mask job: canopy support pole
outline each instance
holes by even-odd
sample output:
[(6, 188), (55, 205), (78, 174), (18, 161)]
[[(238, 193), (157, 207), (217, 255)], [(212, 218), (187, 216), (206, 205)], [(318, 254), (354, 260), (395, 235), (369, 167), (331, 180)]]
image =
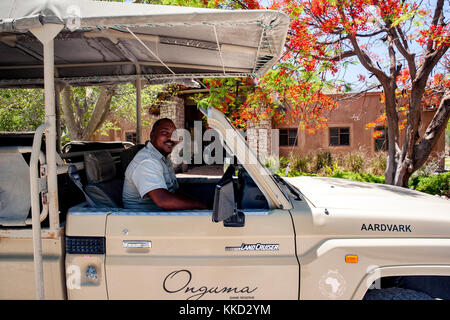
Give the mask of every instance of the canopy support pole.
[[(141, 94), (142, 86), (142, 80), (139, 76), (135, 81), (136, 93), (136, 144), (141, 144), (142, 142), (142, 127), (141, 123), (142, 121), (141, 117), (142, 109), (142, 98)], [(141, 70), (140, 65), (136, 64), (136, 74), (139, 75), (141, 74)]]
[[(61, 106), (60, 95), (62, 88), (63, 88), (61, 84), (56, 84), (55, 87), (55, 103), (56, 119), (55, 117), (56, 125), (56, 149), (58, 153), (61, 153)], [(59, 79), (59, 74), (57, 68), (55, 68), (55, 77)]]
[[(46, 24), (40, 27), (31, 29), (30, 30), (43, 45), (44, 65), (44, 77), (45, 115), (45, 121), (48, 125), (46, 135), (47, 180), (50, 223), (50, 229), (54, 230), (59, 227), (58, 195), (57, 184), (56, 157), (56, 124), (55, 101), (54, 74), (54, 44), (53, 40), (64, 26), (57, 24)], [(41, 235), (40, 232), (33, 232), (34, 260), (35, 267), (36, 299), (45, 299), (44, 288), (42, 251)], [(38, 221), (39, 225), (36, 229), (40, 230), (40, 224), (39, 219), (33, 219), (33, 231)]]

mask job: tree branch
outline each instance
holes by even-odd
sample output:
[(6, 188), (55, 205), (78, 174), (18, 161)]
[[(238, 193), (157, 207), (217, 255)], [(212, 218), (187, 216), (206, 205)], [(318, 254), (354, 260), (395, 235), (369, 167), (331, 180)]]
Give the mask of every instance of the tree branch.
[[(352, 45), (355, 53), (362, 64), (366, 69), (374, 74), (378, 79), (384, 87), (388, 88), (388, 78), (385, 73), (374, 65), (372, 60), (359, 46), (355, 35), (348, 34), (348, 38)], [(340, 16), (343, 21), (347, 20), (343, 11), (342, 4), (338, 4), (337, 8)]]
[[(443, 10), (444, 0), (437, 0), (437, 2), (435, 10), (431, 24), (433, 27), (433, 25), (437, 26), (439, 22), (439, 19), (442, 19), (441, 23), (443, 23)], [(427, 47), (427, 51), (432, 51), (433, 49), (433, 41), (429, 41)]]
[(233, 2), (234, 2), (240, 6), (241, 6), (242, 9), (248, 9), (247, 5), (246, 5), (242, 2), (238, 0), (233, 0)]
[(84, 118), (84, 111), (83, 113), (80, 107), (79, 101), (74, 92), (72, 91), (74, 90), (70, 90), (71, 95), (73, 102), (75, 106), (76, 111), (75, 116), (75, 120), (78, 127), (81, 128), (83, 123), (82, 119)]
[(429, 53), (425, 56), (425, 60), (424, 62), (418, 71), (414, 82), (420, 85), (421, 86), (425, 87), (429, 75), (434, 68), (442, 57), (443, 57), (448, 50), (450, 48), (447, 46), (443, 46), (439, 49)]
[(351, 56), (356, 56), (356, 53), (353, 51), (346, 51), (342, 53), (332, 57), (321, 57), (313, 55), (314, 58), (318, 60), (325, 61), (340, 61), (346, 58), (353, 57)]
[(359, 46), (355, 37), (353, 36), (349, 36), (349, 38), (353, 46), (354, 50), (355, 53), (362, 64), (366, 69), (377, 76), (378, 80), (382, 83), (383, 86), (387, 86), (388, 78), (384, 72), (380, 69), (376, 67), (371, 59)]
[(388, 29), (393, 39), (395, 46), (406, 60), (408, 64), (408, 68), (410, 72), (411, 79), (415, 80), (416, 74), (416, 70), (415, 55), (410, 53), (408, 45), (405, 37), (401, 29), (398, 26), (395, 28)]
[(399, 70), (397, 69), (395, 52), (394, 47), (394, 41), (392, 36), (389, 32), (388, 37), (388, 51), (390, 62), (389, 66), (390, 68), (390, 80), (393, 81), (394, 88), (395, 90), (395, 80), (399, 72)]

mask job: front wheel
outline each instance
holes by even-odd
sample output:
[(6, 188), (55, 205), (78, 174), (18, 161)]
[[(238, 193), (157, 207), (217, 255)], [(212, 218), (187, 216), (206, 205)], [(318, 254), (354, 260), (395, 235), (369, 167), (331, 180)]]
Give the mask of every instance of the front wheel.
[(435, 300), (425, 293), (408, 289), (398, 288), (393, 287), (393, 288), (380, 289), (376, 289), (368, 290), (363, 299), (364, 300)]

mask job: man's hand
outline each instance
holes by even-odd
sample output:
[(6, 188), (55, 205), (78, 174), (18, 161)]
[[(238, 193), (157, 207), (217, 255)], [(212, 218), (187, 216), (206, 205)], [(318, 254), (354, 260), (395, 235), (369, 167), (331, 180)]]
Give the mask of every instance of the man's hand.
[(208, 207), (202, 202), (190, 199), (181, 195), (172, 193), (165, 189), (161, 188), (160, 189), (156, 189), (147, 193), (155, 203), (156, 205), (165, 210), (178, 210), (201, 209), (208, 209)]

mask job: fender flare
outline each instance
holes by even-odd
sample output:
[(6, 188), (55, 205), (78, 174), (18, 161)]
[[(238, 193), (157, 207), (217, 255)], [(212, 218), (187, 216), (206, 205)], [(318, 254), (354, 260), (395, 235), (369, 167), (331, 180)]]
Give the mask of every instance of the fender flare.
[(422, 275), (431, 276), (450, 276), (450, 265), (408, 265), (404, 266), (396, 266), (378, 267), (373, 269), (369, 271), (359, 284), (357, 288), (352, 296), (351, 300), (360, 300), (362, 299), (372, 283), (376, 280), (383, 277), (398, 276), (418, 276)]

